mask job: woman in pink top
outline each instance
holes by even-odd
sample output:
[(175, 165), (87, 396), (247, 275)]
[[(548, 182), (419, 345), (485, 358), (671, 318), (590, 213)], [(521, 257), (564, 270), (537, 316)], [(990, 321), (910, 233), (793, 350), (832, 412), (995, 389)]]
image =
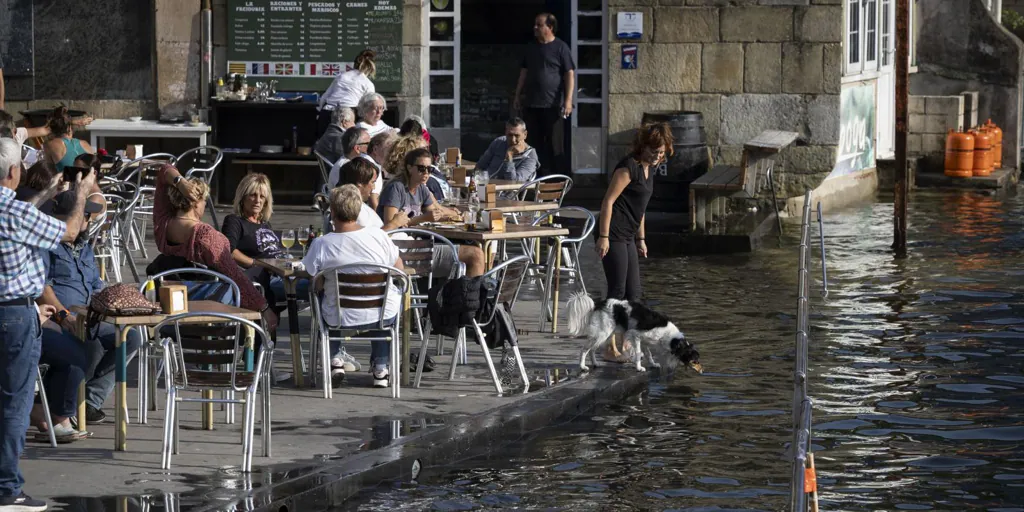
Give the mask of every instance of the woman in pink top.
[(241, 307), (261, 312), (271, 331), (276, 329), (278, 318), (266, 301), (232, 257), (230, 244), (227, 238), (213, 227), (201, 221), (206, 208), (209, 186), (199, 178), (184, 178), (172, 165), (163, 165), (158, 172), (153, 211), (155, 239), (160, 252), (167, 255), (181, 257), (192, 262), (200, 263), (231, 278), (239, 286), (241, 293)]

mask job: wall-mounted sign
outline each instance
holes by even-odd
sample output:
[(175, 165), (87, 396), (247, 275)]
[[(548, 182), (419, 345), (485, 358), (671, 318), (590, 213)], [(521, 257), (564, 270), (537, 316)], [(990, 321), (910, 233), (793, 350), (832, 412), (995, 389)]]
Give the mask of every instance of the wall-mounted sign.
[(640, 39), (643, 32), (643, 12), (619, 12), (617, 15), (617, 37), (620, 39)]
[(841, 91), (840, 132), (837, 161), (829, 178), (845, 175), (875, 166), (875, 86), (873, 84), (846, 88)]
[(621, 54), (621, 69), (637, 69), (638, 65), (637, 59), (638, 55), (638, 47), (634, 43), (629, 45), (622, 45)]

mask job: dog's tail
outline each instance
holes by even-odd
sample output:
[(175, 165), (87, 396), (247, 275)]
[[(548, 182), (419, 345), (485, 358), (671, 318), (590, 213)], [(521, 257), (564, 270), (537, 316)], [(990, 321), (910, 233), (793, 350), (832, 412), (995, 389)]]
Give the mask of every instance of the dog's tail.
[(570, 333), (575, 336), (581, 336), (585, 335), (590, 316), (593, 311), (595, 304), (592, 298), (583, 291), (579, 291), (571, 296), (567, 306), (569, 317), (568, 321)]

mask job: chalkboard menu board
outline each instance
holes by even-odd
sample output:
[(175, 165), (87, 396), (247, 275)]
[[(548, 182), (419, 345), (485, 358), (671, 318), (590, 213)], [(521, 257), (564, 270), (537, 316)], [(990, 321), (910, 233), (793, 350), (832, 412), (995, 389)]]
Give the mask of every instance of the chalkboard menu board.
[(303, 90), (324, 92), (335, 75), (352, 68), (355, 57), (366, 48), (376, 51), (376, 77), (373, 81), (378, 92), (397, 92), (401, 89), (402, 69), (403, 0), (321, 1), (293, 0), (228, 0), (228, 73), (245, 74), (257, 81), (278, 80), (278, 90)]

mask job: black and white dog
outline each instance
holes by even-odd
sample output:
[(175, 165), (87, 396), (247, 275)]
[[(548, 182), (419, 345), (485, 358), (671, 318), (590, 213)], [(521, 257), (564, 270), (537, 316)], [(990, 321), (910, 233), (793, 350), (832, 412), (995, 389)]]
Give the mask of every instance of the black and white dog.
[(587, 336), (588, 342), (580, 352), (580, 369), (585, 372), (590, 370), (586, 363), (586, 357), (589, 352), (593, 366), (597, 366), (596, 349), (608, 341), (613, 333), (623, 335), (632, 345), (632, 353), (637, 371), (643, 372), (647, 369), (642, 364), (642, 342), (648, 342), (648, 359), (651, 367), (660, 367), (651, 351), (651, 347), (662, 356), (671, 355), (668, 361), (676, 360), (699, 373), (703, 372), (696, 349), (667, 317), (639, 303), (615, 299), (606, 299), (596, 302), (584, 292), (579, 292), (570, 297), (568, 304), (570, 332), (576, 336)]

